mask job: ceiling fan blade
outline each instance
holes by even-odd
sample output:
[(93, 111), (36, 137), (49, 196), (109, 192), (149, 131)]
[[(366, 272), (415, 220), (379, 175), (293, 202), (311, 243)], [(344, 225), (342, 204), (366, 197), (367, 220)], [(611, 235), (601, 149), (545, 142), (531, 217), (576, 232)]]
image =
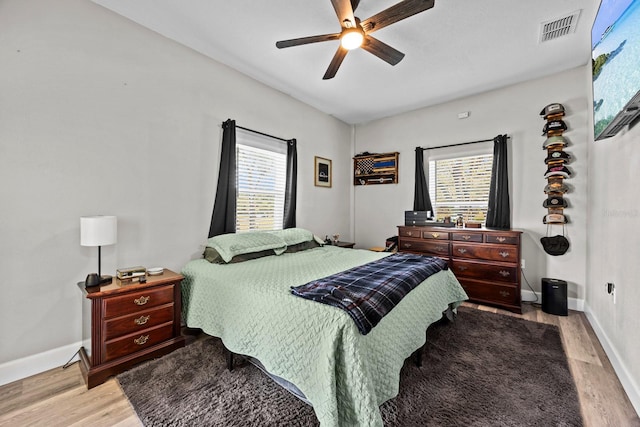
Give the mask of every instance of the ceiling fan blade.
[(361, 22), (362, 27), (367, 34), (381, 29), (387, 26), (434, 7), (435, 0), (404, 0)]
[(359, 4), (360, 0), (351, 0), (351, 3), (352, 11), (355, 12)]
[(348, 52), (349, 51), (341, 46), (339, 46), (332, 60), (323, 77), (323, 80), (331, 79), (335, 76), (341, 64), (345, 57)]
[(367, 35), (361, 47), (361, 48), (383, 60), (391, 65), (395, 65), (401, 61), (405, 55), (401, 52), (371, 36)]
[[(352, 5), (350, 0), (330, 0), (334, 8), (340, 24), (344, 28), (355, 27), (355, 19)], [(346, 25), (346, 20), (351, 24)]]
[(329, 34), (313, 36), (299, 38), (280, 41), (276, 42), (276, 46), (279, 48), (284, 48), (301, 45), (319, 42), (329, 41), (334, 40), (338, 40), (340, 37), (340, 33), (333, 34)]

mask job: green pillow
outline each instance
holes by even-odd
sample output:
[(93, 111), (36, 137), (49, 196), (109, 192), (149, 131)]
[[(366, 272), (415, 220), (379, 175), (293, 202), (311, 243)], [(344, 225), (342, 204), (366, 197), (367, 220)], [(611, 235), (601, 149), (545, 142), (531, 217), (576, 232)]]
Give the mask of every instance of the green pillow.
[(300, 228), (289, 228), (287, 229), (271, 231), (270, 233), (280, 237), (284, 240), (287, 246), (290, 246), (314, 240), (314, 236), (312, 232), (308, 230)]
[(263, 232), (250, 232), (225, 234), (213, 237), (208, 239), (207, 246), (216, 250), (224, 262), (227, 263), (231, 261), (233, 257), (238, 255), (269, 250), (273, 250), (276, 255), (283, 253), (286, 249), (287, 245), (285, 241), (280, 237), (269, 232)]

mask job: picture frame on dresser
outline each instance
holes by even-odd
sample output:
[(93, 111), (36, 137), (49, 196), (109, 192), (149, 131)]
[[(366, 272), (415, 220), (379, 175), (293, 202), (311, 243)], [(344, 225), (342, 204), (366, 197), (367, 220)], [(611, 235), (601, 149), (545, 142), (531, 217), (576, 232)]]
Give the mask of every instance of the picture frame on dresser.
[(314, 156), (314, 185), (320, 187), (331, 188), (332, 184), (332, 160), (316, 156)]

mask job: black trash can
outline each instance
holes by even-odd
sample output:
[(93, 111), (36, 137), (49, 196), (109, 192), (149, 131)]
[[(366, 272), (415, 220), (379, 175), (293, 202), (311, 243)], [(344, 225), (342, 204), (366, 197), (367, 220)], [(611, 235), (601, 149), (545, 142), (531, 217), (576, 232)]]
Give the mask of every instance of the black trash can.
[(542, 310), (547, 313), (562, 316), (568, 316), (567, 290), (567, 282), (563, 280), (548, 278), (542, 278)]

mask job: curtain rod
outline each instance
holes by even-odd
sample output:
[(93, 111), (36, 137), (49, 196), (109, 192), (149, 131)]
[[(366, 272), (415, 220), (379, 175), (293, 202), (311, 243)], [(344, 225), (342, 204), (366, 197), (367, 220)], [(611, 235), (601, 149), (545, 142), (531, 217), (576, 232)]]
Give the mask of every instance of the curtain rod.
[(278, 137), (265, 133), (251, 129), (236, 125), (236, 128), (262, 135), (268, 137), (285, 142), (286, 143), (290, 142), (292, 140), (288, 140), (283, 138)]
[[(491, 142), (495, 140), (493, 138), (491, 139), (480, 140), (467, 142), (452, 144), (442, 146), (430, 147), (419, 147), (417, 148), (422, 148), (423, 150), (427, 150), (445, 148), (451, 147), (458, 146), (473, 144), (487, 142)], [(511, 137), (507, 136), (508, 140)]]

